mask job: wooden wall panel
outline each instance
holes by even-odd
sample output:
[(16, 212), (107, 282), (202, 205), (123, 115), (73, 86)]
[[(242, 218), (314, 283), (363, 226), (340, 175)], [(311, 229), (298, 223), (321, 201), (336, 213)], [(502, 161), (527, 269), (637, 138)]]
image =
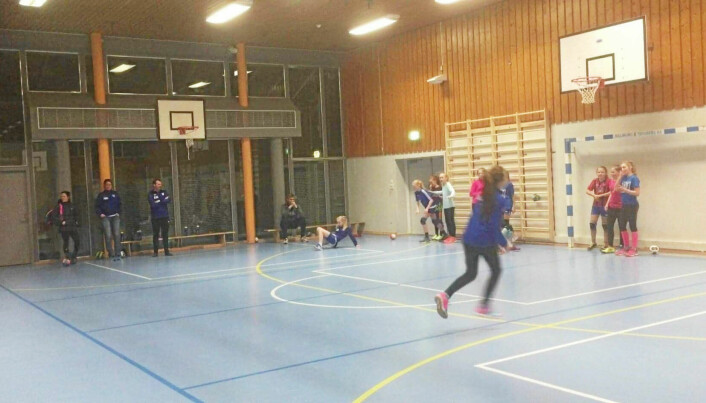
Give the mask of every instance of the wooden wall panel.
[[(347, 155), (362, 156), (439, 150), (444, 148), (444, 123), (544, 109), (552, 123), (571, 122), (639, 113), (703, 106), (706, 102), (706, 4), (701, 0), (507, 0), (480, 10), (410, 32), (381, 43), (350, 52), (342, 68), (343, 102), (346, 120)], [(649, 81), (611, 86), (599, 92), (595, 105), (583, 106), (577, 93), (560, 94), (558, 40), (562, 36), (635, 18), (646, 16)], [(441, 64), (449, 79), (445, 84), (432, 86), (426, 79), (438, 74)], [(407, 139), (408, 131), (419, 129), (423, 138), (413, 144)]]

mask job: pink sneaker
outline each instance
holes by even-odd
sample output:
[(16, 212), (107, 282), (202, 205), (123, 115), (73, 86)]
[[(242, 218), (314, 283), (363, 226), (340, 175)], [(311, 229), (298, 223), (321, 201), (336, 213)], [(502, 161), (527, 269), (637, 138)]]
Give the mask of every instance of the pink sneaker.
[(618, 248), (615, 253), (616, 256), (624, 256), (626, 253), (626, 249), (620, 248)]
[(481, 304), (482, 305), (478, 305), (478, 306), (475, 311), (476, 311), (477, 314), (486, 316), (487, 315), (490, 313), (488, 306)]
[(636, 249), (634, 248), (630, 248), (625, 254), (625, 256), (629, 257), (633, 257), (638, 255), (638, 253)]
[(456, 238), (451, 236), (449, 236), (442, 242), (445, 244), (450, 244), (455, 242), (456, 240)]
[(434, 297), (437, 307), (437, 311), (440, 316), (445, 319), (448, 317), (447, 308), (448, 310), (448, 297), (445, 292), (442, 292), (438, 294)]

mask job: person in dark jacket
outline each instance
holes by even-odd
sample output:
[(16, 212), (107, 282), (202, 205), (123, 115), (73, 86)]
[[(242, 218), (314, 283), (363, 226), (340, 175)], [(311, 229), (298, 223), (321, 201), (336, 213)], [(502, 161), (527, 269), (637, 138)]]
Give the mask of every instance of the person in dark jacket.
[(165, 256), (169, 256), (173, 255), (169, 251), (168, 235), (169, 227), (169, 215), (168, 204), (171, 203), (171, 199), (167, 191), (162, 189), (162, 183), (160, 179), (154, 179), (152, 183), (153, 188), (148, 195), (148, 199), (151, 209), (151, 218), (153, 233), (153, 258), (158, 256), (160, 232), (161, 234)]
[[(80, 244), (78, 230), (79, 224), (78, 213), (75, 207), (71, 202), (71, 196), (69, 191), (62, 191), (56, 207), (53, 211), (53, 223), (57, 226), (63, 242), (64, 261), (68, 260), (72, 264), (77, 263), (77, 255)], [(69, 238), (73, 239), (73, 252), (69, 254)]]
[(288, 229), (298, 227), (300, 228), (301, 238), (302, 242), (306, 242), (306, 220), (301, 210), (296, 202), (296, 198), (293, 194), (289, 194), (286, 199), (285, 204), (281, 207), (280, 232), (280, 236), (283, 240), (284, 245), (288, 243)]
[(95, 212), (100, 218), (105, 240), (105, 244), (110, 258), (116, 260), (120, 260), (122, 248), (121, 245), (120, 224), (121, 202), (119, 194), (113, 188), (113, 184), (111, 179), (105, 179), (103, 183), (104, 190), (97, 195), (95, 202)]

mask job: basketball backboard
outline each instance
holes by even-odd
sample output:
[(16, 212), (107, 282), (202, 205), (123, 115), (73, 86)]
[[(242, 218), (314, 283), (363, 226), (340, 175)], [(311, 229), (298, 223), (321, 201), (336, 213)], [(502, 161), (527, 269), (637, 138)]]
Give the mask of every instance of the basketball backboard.
[(560, 38), (560, 69), (561, 93), (577, 90), (577, 85), (570, 80), (581, 77), (602, 77), (605, 81), (605, 85), (631, 82), (647, 79), (647, 67), (645, 17), (570, 35)]
[[(202, 140), (206, 138), (205, 121), (205, 109), (203, 100), (158, 100), (157, 110), (158, 112), (158, 135), (160, 140)], [(180, 134), (179, 129), (185, 127), (193, 127), (194, 129), (186, 130), (185, 134)]]

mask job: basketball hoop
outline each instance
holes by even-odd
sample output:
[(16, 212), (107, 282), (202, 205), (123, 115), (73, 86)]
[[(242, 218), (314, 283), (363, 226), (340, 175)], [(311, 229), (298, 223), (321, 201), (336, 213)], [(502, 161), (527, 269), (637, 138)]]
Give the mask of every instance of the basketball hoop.
[[(178, 127), (177, 130), (178, 131), (180, 135), (185, 135), (194, 131), (198, 129), (198, 126), (181, 126), (183, 127)], [(190, 152), (194, 144), (194, 139), (192, 138), (186, 138), (185, 140), (187, 151), (187, 159), (190, 160)]]
[(583, 104), (591, 104), (595, 102), (595, 94), (600, 88), (604, 88), (605, 84), (605, 80), (600, 77), (587, 77), (581, 77), (570, 80), (576, 84), (581, 95)]

